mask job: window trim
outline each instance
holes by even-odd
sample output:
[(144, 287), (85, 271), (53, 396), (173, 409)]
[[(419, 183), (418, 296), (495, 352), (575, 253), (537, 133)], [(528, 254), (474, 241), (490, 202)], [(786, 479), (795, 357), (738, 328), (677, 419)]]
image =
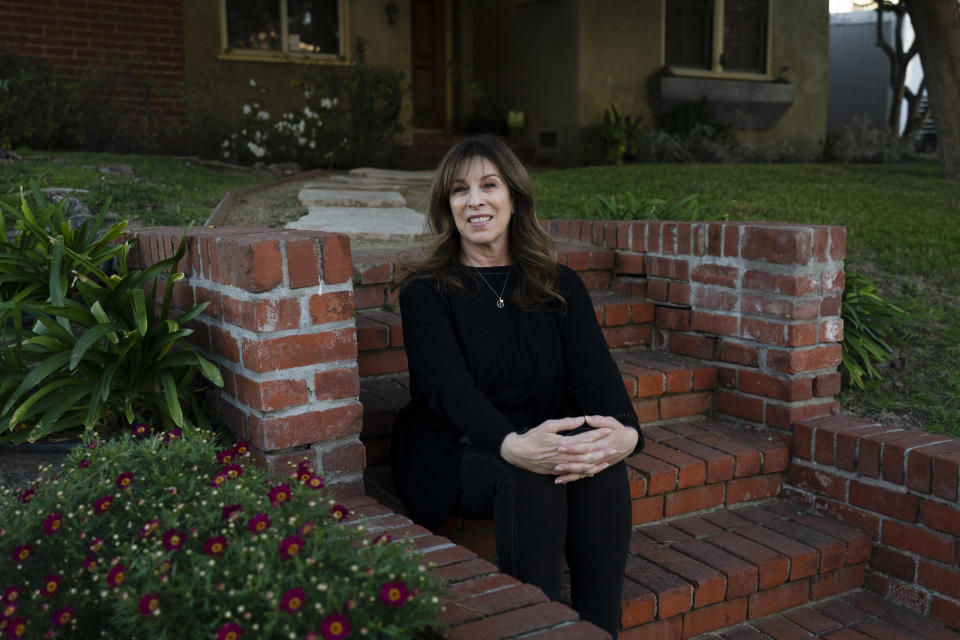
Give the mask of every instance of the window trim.
[[(340, 35), (340, 52), (335, 54), (293, 53), (286, 51), (277, 51), (246, 49), (232, 49), (228, 47), (227, 35), (226, 0), (218, 0), (219, 20), (220, 24), (218, 60), (235, 61), (338, 65), (351, 64), (351, 60), (348, 33), (349, 18), (348, 13), (349, 0), (337, 0)], [(287, 47), (289, 42), (288, 5), (287, 0), (274, 0), (280, 3), (280, 19), (281, 31), (280, 40), (283, 47)]]
[(773, 18), (774, 2), (767, 0), (767, 32), (765, 61), (767, 69), (762, 73), (739, 71), (725, 71), (720, 63), (720, 57), (723, 52), (723, 37), (725, 0), (714, 0), (714, 9), (713, 32), (711, 59), (712, 63), (712, 69), (700, 69), (666, 64), (666, 15), (667, 11), (666, 6), (667, 0), (661, 0), (660, 5), (661, 12), (660, 16), (661, 20), (660, 63), (661, 67), (678, 76), (713, 78), (721, 77), (731, 79), (754, 81), (772, 81), (774, 77), (771, 72), (771, 61), (773, 33)]

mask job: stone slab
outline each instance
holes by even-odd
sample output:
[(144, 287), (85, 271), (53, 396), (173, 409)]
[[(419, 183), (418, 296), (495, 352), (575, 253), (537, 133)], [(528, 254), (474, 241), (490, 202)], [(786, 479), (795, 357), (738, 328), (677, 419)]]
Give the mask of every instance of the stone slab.
[(395, 181), (415, 183), (428, 183), (432, 181), (434, 176), (434, 171), (412, 171), (381, 169), (362, 167), (350, 170), (350, 175), (353, 176), (371, 178), (388, 181)]
[(349, 189), (320, 189), (302, 188), (297, 197), (305, 206), (334, 207), (378, 207), (403, 208), (406, 204), (404, 197), (397, 191), (372, 191)]
[(287, 224), (285, 228), (312, 230), (321, 230), (330, 232), (345, 233), (353, 237), (369, 239), (390, 240), (406, 239), (412, 241), (419, 239), (425, 232), (425, 215), (405, 207), (390, 208), (382, 207), (322, 207), (310, 206), (305, 216)]
[(393, 191), (404, 194), (410, 186), (396, 181), (392, 182), (380, 181), (372, 180), (364, 178), (357, 178), (349, 176), (330, 176), (329, 180), (305, 183), (303, 189), (346, 189), (368, 191)]

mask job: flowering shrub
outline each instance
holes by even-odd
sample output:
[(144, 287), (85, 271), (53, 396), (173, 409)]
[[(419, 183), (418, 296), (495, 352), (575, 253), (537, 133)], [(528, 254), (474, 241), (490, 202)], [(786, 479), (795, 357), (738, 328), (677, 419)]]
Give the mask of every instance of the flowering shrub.
[(245, 463), (246, 446), (243, 442), (218, 454), (213, 444), (196, 433), (173, 430), (155, 435), (130, 436), (103, 445), (91, 440), (71, 452), (59, 477), (46, 470), (34, 486), (24, 491), (5, 490), (0, 499), (0, 632), (9, 638), (73, 637), (156, 638), (188, 637), (200, 639), (414, 637), (437, 623), (440, 583), (418, 560), (407, 543), (366, 535), (362, 526), (351, 523), (350, 512), (330, 498), (310, 468), (303, 464), (289, 482), (270, 481), (259, 468)]

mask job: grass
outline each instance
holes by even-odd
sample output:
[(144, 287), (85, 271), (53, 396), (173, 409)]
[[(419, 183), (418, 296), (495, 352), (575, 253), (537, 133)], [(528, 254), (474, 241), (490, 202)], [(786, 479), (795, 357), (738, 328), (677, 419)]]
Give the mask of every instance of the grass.
[[(128, 215), (139, 224), (144, 226), (202, 224), (227, 191), (274, 179), (272, 175), (232, 166), (167, 156), (148, 156), (71, 152), (42, 153), (36, 152), (21, 152), (24, 162), (0, 162), (0, 199), (19, 206), (19, 185), (28, 188), (28, 181), (34, 179), (41, 188), (64, 187), (89, 190), (90, 194), (83, 194), (82, 200), (96, 213), (110, 199), (109, 210), (123, 216)], [(136, 180), (120, 175), (99, 173), (97, 166), (128, 164), (136, 176)]]
[(886, 422), (960, 435), (960, 184), (940, 180), (933, 161), (910, 165), (758, 164), (647, 164), (618, 167), (592, 167), (533, 174), (539, 216), (550, 218), (580, 218), (595, 195), (618, 196), (630, 192), (640, 199), (659, 198), (672, 202), (696, 193), (701, 203), (725, 208), (730, 220), (763, 220), (842, 225), (847, 228), (847, 269), (861, 272), (876, 281), (882, 292), (909, 312), (909, 320), (891, 363), (880, 368), (885, 379), (869, 381), (863, 391), (846, 390), (841, 397), (843, 410)]

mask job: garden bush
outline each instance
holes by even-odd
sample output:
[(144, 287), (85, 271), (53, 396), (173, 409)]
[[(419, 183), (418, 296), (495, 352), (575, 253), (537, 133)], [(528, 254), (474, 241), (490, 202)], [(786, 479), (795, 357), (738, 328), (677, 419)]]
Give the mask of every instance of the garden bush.
[(323, 479), (302, 463), (291, 481), (272, 481), (248, 460), (244, 441), (218, 451), (214, 441), (193, 430), (156, 431), (142, 424), (122, 437), (105, 443), (90, 437), (68, 455), (62, 471), (46, 469), (36, 484), (18, 493), (7, 489), (0, 497), (0, 612), (6, 638), (190, 638), (216, 640), (248, 638), (410, 638), (436, 624), (441, 594), (439, 582), (405, 541), (371, 535), (323, 490)]
[(672, 202), (657, 198), (640, 199), (630, 191), (618, 196), (610, 196), (596, 195), (585, 211), (587, 219), (612, 220), (656, 220), (693, 221), (713, 221), (727, 219), (725, 207), (705, 204), (700, 201), (696, 193)]
[(610, 109), (605, 111), (601, 122), (586, 127), (584, 131), (584, 142), (581, 150), (583, 161), (587, 164), (614, 164), (619, 165), (636, 159), (641, 137), (645, 131), (641, 122), (642, 116), (630, 117), (632, 116), (621, 117), (614, 104)]
[[(100, 234), (105, 212), (75, 229), (65, 215), (65, 204), (50, 205), (38, 191), (34, 194), (40, 211), (36, 216), (24, 197), (20, 210), (9, 211), (13, 220), (13, 238), (0, 243), (0, 442), (33, 441), (57, 432), (79, 427), (115, 430), (135, 422), (151, 421), (169, 428), (206, 424), (205, 413), (198, 401), (194, 381), (198, 373), (220, 387), (223, 383), (218, 368), (197, 353), (187, 339), (192, 330), (184, 326), (207, 306), (202, 304), (175, 318), (170, 314), (174, 284), (185, 276), (176, 269), (186, 250), (182, 240), (175, 255), (142, 271), (127, 269), (127, 254), (136, 239), (117, 241), (124, 233), (127, 221), (122, 220)], [(158, 277), (166, 273), (161, 304), (157, 305)]]
[(889, 300), (881, 296), (875, 283), (868, 278), (855, 272), (848, 271), (845, 275), (845, 285), (842, 298), (842, 317), (844, 325), (844, 337), (842, 345), (842, 365), (851, 385), (864, 389), (864, 379), (882, 378), (876, 366), (889, 360), (892, 355), (892, 344), (907, 319), (905, 311)]

